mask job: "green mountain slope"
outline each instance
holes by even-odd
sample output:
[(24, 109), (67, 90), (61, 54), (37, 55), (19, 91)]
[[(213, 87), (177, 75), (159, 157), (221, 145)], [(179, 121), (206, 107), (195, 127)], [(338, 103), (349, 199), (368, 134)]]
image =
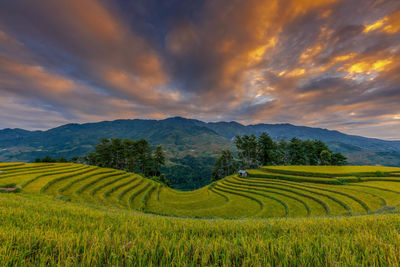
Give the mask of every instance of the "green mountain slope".
[(333, 151), (345, 154), (349, 159), (350, 164), (359, 164), (400, 166), (400, 142), (374, 139), (348, 135), (336, 131), (285, 124), (261, 124), (245, 126), (235, 122), (225, 122), (207, 123), (200, 121), (176, 117), (163, 120), (120, 120), (81, 124), (69, 124), (45, 131), (29, 131), (18, 129), (10, 129), (0, 130), (0, 161), (32, 161), (36, 158), (45, 156), (70, 158), (83, 155), (92, 150), (100, 138), (125, 138), (134, 139), (145, 138), (153, 145), (162, 144), (166, 151), (169, 159), (167, 166), (163, 171), (169, 176), (177, 187), (189, 189), (206, 185), (209, 181), (215, 158), (222, 149), (230, 148), (234, 149), (232, 139), (235, 135), (268, 133), (274, 138), (288, 138), (297, 137), (305, 139), (318, 139), (327, 143)]

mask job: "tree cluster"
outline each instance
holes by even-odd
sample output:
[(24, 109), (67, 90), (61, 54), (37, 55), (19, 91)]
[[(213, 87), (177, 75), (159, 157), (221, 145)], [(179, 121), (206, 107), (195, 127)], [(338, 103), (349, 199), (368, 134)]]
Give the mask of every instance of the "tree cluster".
[(95, 147), (95, 151), (87, 154), (86, 160), (88, 164), (102, 167), (118, 169), (141, 174), (147, 177), (153, 176), (156, 177), (161, 177), (160, 167), (165, 164), (165, 157), (162, 146), (158, 146), (153, 150), (148, 141), (142, 139), (134, 141), (128, 139), (122, 140), (118, 138), (110, 138), (112, 139), (103, 138)]
[(66, 163), (69, 161), (63, 157), (59, 158), (53, 158), (49, 156), (45, 156), (44, 158), (36, 158), (34, 162), (37, 163)]
[(220, 157), (217, 159), (212, 171), (212, 180), (214, 181), (230, 175), (237, 171), (237, 170), (239, 166), (238, 162), (233, 156), (230, 150), (223, 150)]
[(236, 136), (235, 143), (238, 153), (238, 160), (235, 159), (229, 150), (224, 150), (221, 155), (217, 160), (212, 173), (212, 180), (217, 180), (234, 173), (240, 168), (245, 169), (255, 169), (267, 165), (334, 165), (338, 166), (347, 164), (346, 157), (339, 153), (335, 153), (330, 150), (326, 144), (318, 140), (302, 140), (298, 138), (293, 138), (289, 141), (282, 139), (277, 142), (272, 139), (266, 132), (257, 137), (253, 135)]
[[(268, 134), (264, 133), (257, 138), (257, 144), (256, 153), (257, 157), (252, 159), (257, 165), (333, 165), (338, 166), (347, 164), (346, 157), (339, 153), (335, 153), (329, 149), (327, 145), (323, 142), (318, 140), (302, 140), (298, 138), (293, 138), (289, 141), (282, 139), (277, 142), (273, 141), (271, 137)], [(253, 137), (249, 139), (255, 139), (255, 135)], [(242, 166), (248, 168), (248, 165)]]

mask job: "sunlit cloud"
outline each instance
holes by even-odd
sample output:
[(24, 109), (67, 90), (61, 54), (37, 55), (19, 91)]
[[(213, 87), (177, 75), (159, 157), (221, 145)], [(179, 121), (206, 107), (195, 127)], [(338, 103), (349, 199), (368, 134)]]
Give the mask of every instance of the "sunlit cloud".
[(368, 33), (372, 31), (382, 31), (389, 34), (394, 34), (400, 31), (400, 10), (398, 10), (387, 16), (369, 25), (366, 25), (363, 32)]
[(392, 59), (384, 59), (375, 61), (371, 62), (365, 61), (358, 62), (350, 66), (346, 71), (350, 74), (359, 73), (363, 73), (370, 74), (373, 72), (379, 72), (383, 71), (392, 63)]
[(387, 23), (388, 19), (387, 17), (384, 18), (379, 20), (372, 24), (365, 26), (365, 28), (363, 32), (366, 33), (377, 30), (381, 28)]
[[(0, 116), (0, 127), (47, 128), (69, 122), (80, 122), (142, 117), (159, 119), (176, 115), (212, 121), (221, 120), (236, 120), (243, 123), (267, 122), (272, 123), (290, 123), (343, 130), (348, 133), (393, 139), (398, 137), (400, 107), (400, 2), (387, 0), (380, 1), (368, 0), (277, 0), (267, 1), (259, 0), (237, 1), (224, 0), (206, 1), (151, 1), (147, 0), (127, 1), (65, 0), (57, 1), (16, 0), (1, 2), (0, 7), (0, 85), (2, 112), (9, 112)], [(35, 126), (27, 121), (28, 116), (31, 120), (41, 120)], [(42, 116), (48, 110), (49, 118)]]

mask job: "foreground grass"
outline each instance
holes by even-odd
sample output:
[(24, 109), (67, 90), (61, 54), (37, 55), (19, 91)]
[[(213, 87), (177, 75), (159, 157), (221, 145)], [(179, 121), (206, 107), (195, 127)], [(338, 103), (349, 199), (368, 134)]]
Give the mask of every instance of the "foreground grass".
[(256, 266), (287, 265), (294, 266), (347, 265), (351, 266), (376, 265), (399, 266), (400, 234), (400, 214), (371, 215), (351, 217), (274, 219), (216, 220), (175, 218), (141, 214), (125, 210), (106, 208), (97, 208), (89, 204), (65, 202), (46, 195), (31, 195), (23, 194), (0, 194), (0, 262), (5, 266), (33, 265), (38, 266), (78, 266), (121, 266), (125, 265), (146, 266), (195, 266), (231, 266), (235, 265)]

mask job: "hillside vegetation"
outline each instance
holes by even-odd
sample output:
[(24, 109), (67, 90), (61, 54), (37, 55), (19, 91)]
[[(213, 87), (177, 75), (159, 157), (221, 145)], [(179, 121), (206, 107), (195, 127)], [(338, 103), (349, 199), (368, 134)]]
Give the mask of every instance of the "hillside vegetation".
[(249, 178), (243, 178), (232, 175), (197, 190), (184, 192), (166, 187), (156, 181), (144, 178), (139, 175), (119, 170), (69, 163), (43, 163), (21, 164), (0, 164), (0, 187), (4, 191), (21, 190), (26, 193), (40, 193), (52, 196), (60, 200), (94, 204), (103, 207), (114, 207), (137, 210), (156, 214), (191, 217), (218, 218), (257, 218), (341, 215), (354, 215), (381, 212), (389, 210), (395, 211), (400, 204), (400, 168), (361, 166), (334, 167), (330, 166), (298, 166), (266, 167), (256, 170), (248, 170)]
[(186, 219), (146, 215), (119, 209), (94, 209), (87, 205), (57, 201), (45, 196), (9, 194), (0, 196), (0, 262), (6, 266), (30, 265), (35, 266), (123, 266), (150, 266), (274, 266), (278, 265), (289, 266), (372, 266), (376, 265), (399, 266), (400, 239), (398, 234), (400, 230), (400, 215), (372, 215), (357, 217), (325, 218), (308, 219), (224, 220)]
[(302, 140), (319, 140), (327, 144), (330, 150), (341, 153), (348, 158), (349, 163), (355, 165), (373, 165), (378, 164), (390, 166), (400, 166), (400, 141), (388, 141), (348, 135), (339, 132), (325, 129), (296, 126), (288, 124), (259, 124), (246, 126), (235, 122), (226, 122), (208, 123), (196, 120), (175, 117), (163, 120), (121, 120), (79, 124), (69, 124), (44, 131), (27, 131), (19, 129), (8, 129), (0, 130), (0, 162), (17, 161), (32, 162), (37, 158), (49, 156), (53, 158), (59, 158), (63, 157), (69, 160), (76, 156), (84, 156), (89, 152), (93, 152), (95, 146), (101, 138), (115, 138), (136, 140), (145, 139), (153, 146), (162, 145), (166, 153), (166, 164), (161, 170), (172, 182), (175, 188), (184, 189), (195, 189), (208, 185), (214, 163), (222, 150), (230, 149), (235, 154), (233, 138), (238, 135), (246, 135), (268, 133), (274, 140), (298, 138)]
[[(400, 203), (400, 168), (372, 167), (311, 167), (301, 166), (267, 167), (257, 170), (249, 170), (250, 178), (243, 178), (233, 175), (195, 191), (183, 192), (164, 187), (158, 183), (135, 174), (117, 170), (69, 163), (39, 163), (35, 164), (11, 163), (0, 165), (0, 191), (5, 193), (0, 193), (0, 262), (5, 266), (57, 266), (275, 266), (279, 265), (288, 266), (363, 266), (370, 265), (399, 266), (400, 233), (400, 215), (396, 214)], [(327, 217), (327, 215), (344, 215), (374, 213), (362, 216), (347, 216)], [(172, 215), (160, 216), (139, 211)], [(204, 217), (199, 219), (178, 217), (180, 216)], [(205, 217), (221, 217), (209, 220)], [(240, 217), (244, 219), (222, 219)]]
[(126, 210), (105, 208), (101, 209), (82, 204), (57, 201), (45, 195), (11, 194), (0, 194), (0, 261), (3, 266), (182, 266), (349, 266), (399, 266), (400, 233), (400, 215), (370, 215), (357, 217), (277, 219), (259, 220), (255, 219), (237, 220), (224, 220), (188, 219), (165, 217), (138, 213)]

